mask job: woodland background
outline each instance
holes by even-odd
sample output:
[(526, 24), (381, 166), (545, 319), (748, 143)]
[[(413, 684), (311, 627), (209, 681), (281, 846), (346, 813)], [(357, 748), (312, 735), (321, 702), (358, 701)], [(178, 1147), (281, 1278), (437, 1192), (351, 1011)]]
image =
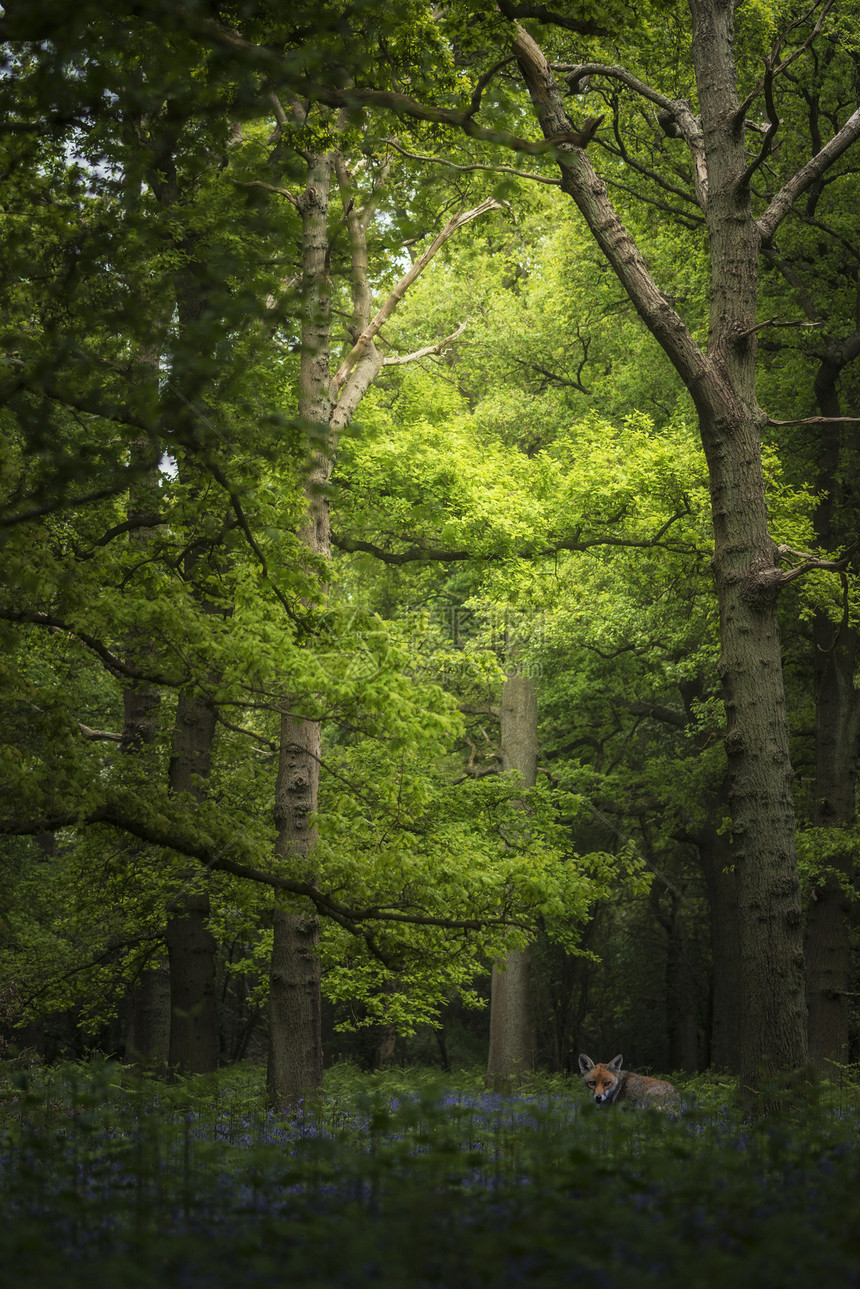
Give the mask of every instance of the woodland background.
[[(462, 4), (162, 5), (6, 4), (2, 20), (2, 455), (0, 987), (4, 1043), (53, 1057), (98, 1048), (153, 1067), (200, 1073), (248, 1055), (268, 1056), (270, 1095), (286, 1104), (320, 1081), (323, 1060), (488, 1062), (490, 1079), (574, 1068), (578, 1051), (665, 1071), (744, 1068), (741, 993), (782, 969), (742, 956), (737, 817), (731, 824), (711, 490), (694, 399), (559, 181), (560, 146), (542, 141), (509, 35), (520, 19), (540, 42), (577, 135), (562, 146), (592, 162), (667, 302), (703, 349), (714, 332), (715, 226), (678, 121), (699, 110), (692, 44), (711, 4), (630, 6)], [(858, 1057), (855, 774), (858, 751), (856, 414), (860, 335), (857, 152), (847, 147), (804, 187), (758, 257), (754, 363), (768, 532), (790, 568), (776, 602), (793, 777), (795, 863), (805, 954), (804, 1056), (834, 1069)], [(745, 184), (759, 213), (857, 116), (860, 34), (853, 5), (754, 2), (735, 13), (736, 103), (749, 97)], [(656, 85), (673, 110), (636, 89)]]

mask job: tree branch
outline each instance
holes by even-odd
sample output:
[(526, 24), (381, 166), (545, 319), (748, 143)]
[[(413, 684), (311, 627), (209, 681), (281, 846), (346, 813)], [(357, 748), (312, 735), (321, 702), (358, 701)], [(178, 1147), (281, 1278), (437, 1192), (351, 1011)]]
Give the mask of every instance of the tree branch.
[(23, 624), (40, 626), (50, 631), (69, 635), (79, 641), (98, 657), (115, 677), (132, 679), (149, 683), (158, 686), (178, 687), (184, 683), (187, 677), (179, 678), (160, 673), (152, 673), (141, 671), (131, 665), (96, 638), (49, 614), (38, 612), (17, 611), (0, 608), (0, 619)]
[(768, 77), (772, 80), (783, 72), (806, 51), (820, 33), (825, 19), (836, 0), (825, 0), (824, 7), (814, 27), (809, 35), (791, 55), (780, 63), (776, 63), (781, 50), (790, 33), (809, 19), (819, 6), (821, 0), (814, 0), (809, 10), (786, 28), (774, 44), (771, 54), (765, 61), (766, 69), (765, 76), (751, 92), (739, 107), (735, 117), (735, 125), (741, 125), (749, 108), (762, 89), (766, 90)]
[(813, 184), (860, 136), (860, 108), (858, 108), (843, 126), (820, 151), (785, 184), (756, 222), (762, 241), (766, 246), (770, 243), (779, 225), (792, 208), (797, 198)]
[(117, 802), (107, 802), (88, 811), (57, 812), (34, 819), (0, 821), (0, 835), (38, 835), (76, 826), (109, 825), (153, 845), (166, 848), (198, 861), (207, 870), (221, 871), (231, 875), (308, 899), (321, 915), (329, 917), (355, 935), (366, 939), (368, 933), (358, 924), (368, 921), (438, 927), (442, 929), (479, 931), (487, 927), (518, 927), (529, 930), (529, 923), (506, 917), (451, 918), (421, 913), (402, 912), (389, 905), (373, 905), (354, 910), (312, 884), (259, 868), (255, 864), (235, 861), (225, 855), (226, 848), (244, 845), (241, 835), (219, 846), (215, 841), (192, 839), (168, 826), (141, 819), (129, 813)]
[[(513, 553), (516, 558), (527, 559), (550, 557), (562, 551), (581, 552), (600, 547), (615, 547), (639, 549), (659, 548), (686, 555), (698, 553), (695, 547), (679, 543), (663, 543), (662, 538), (672, 525), (691, 511), (688, 503), (683, 509), (677, 511), (664, 522), (653, 536), (645, 538), (603, 536), (583, 539), (578, 534), (573, 537), (560, 539), (551, 545), (536, 549), (521, 547)], [(471, 559), (479, 559), (489, 562), (510, 556), (510, 552), (489, 552), (480, 556), (467, 549), (446, 549), (416, 544), (401, 552), (390, 552), (372, 543), (331, 533), (332, 545), (347, 553), (367, 553), (387, 564), (397, 566), (420, 561), (435, 562), (453, 562)]]
[[(661, 346), (696, 400), (700, 384), (714, 378), (712, 366), (680, 316), (651, 277), (640, 250), (609, 200), (604, 183), (595, 171), (585, 150), (574, 145), (563, 144), (558, 148), (557, 161), (562, 174), (562, 189), (572, 197), (597, 243), (653, 336)], [(568, 122), (560, 92), (543, 53), (524, 29), (518, 27), (514, 42), (514, 48), (545, 137), (558, 134)]]
[(778, 420), (771, 418), (767, 418), (767, 424), (772, 427), (779, 428), (807, 425), (848, 424), (860, 424), (860, 417), (850, 417), (846, 416), (830, 417), (819, 416), (784, 420)]
[[(319, 84), (295, 73), (294, 65), (276, 50), (256, 44), (214, 19), (203, 17), (190, 7), (178, 6), (171, 13), (182, 27), (215, 46), (241, 56), (246, 65), (256, 66), (272, 86), (287, 85), (295, 94), (330, 107), (358, 111), (368, 107), (381, 108), (412, 119), (447, 125), (463, 131), (470, 137), (509, 148), (514, 151), (534, 156), (552, 154), (558, 144), (582, 139), (577, 131), (568, 131), (554, 139), (537, 141), (527, 140), (498, 128), (478, 126), (469, 111), (423, 105), (403, 92), (354, 86), (343, 88)], [(580, 31), (591, 25), (594, 35), (604, 30), (592, 24), (579, 23), (572, 29)], [(565, 20), (570, 24), (578, 20)]]
[(442, 157), (416, 153), (406, 150), (393, 139), (387, 139), (387, 144), (392, 147), (400, 154), (410, 159), (437, 164), (458, 172), (487, 171), (494, 173), (505, 173), (553, 186), (560, 186), (560, 180), (550, 176), (545, 176), (505, 166), (496, 166), (479, 163), (472, 163), (467, 165), (457, 164)]
[(382, 365), (385, 367), (389, 366), (402, 365), (430, 356), (441, 354), (446, 346), (460, 337), (468, 326), (467, 321), (459, 324), (456, 330), (444, 339), (433, 345), (428, 346), (407, 355), (388, 357), (384, 357)]
[(242, 181), (233, 179), (233, 183), (237, 187), (250, 188), (258, 188), (278, 195), (283, 197), (290, 202), (296, 210), (300, 210), (300, 203), (297, 197), (287, 189), (260, 180)]
[(608, 28), (603, 27), (591, 19), (585, 20), (565, 16), (538, 4), (514, 4), (507, 0), (498, 0), (498, 8), (503, 15), (512, 21), (523, 18), (530, 18), (548, 25), (552, 25), (584, 35), (607, 36), (611, 34)]
[(495, 198), (489, 198), (470, 211), (462, 211), (455, 215), (436, 236), (426, 251), (418, 258), (395, 286), (384, 303), (364, 329), (349, 354), (345, 357), (332, 380), (332, 387), (335, 394), (342, 389), (352, 369), (367, 351), (381, 328), (392, 314), (411, 285), (421, 274), (445, 242), (464, 225), (483, 214), (493, 210), (504, 209)]
[(687, 729), (688, 719), (684, 712), (657, 704), (644, 701), (620, 701), (619, 705), (634, 715), (651, 718), (680, 729)]

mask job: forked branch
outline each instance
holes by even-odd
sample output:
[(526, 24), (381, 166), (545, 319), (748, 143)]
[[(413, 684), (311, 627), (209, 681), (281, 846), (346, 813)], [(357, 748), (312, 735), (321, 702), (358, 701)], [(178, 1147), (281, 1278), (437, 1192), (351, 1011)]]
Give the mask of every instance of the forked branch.
[(426, 251), (416, 260), (392, 290), (385, 302), (366, 326), (350, 351), (340, 365), (332, 380), (332, 388), (335, 395), (340, 392), (349, 376), (350, 372), (368, 350), (382, 327), (391, 316), (411, 285), (420, 275), (435, 256), (443, 244), (457, 231), (472, 220), (490, 211), (504, 208), (495, 198), (489, 198), (470, 211), (462, 211), (453, 217), (437, 235)]

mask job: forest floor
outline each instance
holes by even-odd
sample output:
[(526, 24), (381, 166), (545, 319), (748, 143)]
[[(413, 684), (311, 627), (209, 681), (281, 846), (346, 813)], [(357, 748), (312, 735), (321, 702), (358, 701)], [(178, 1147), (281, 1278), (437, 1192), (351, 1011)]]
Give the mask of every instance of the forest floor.
[(261, 1070), (253, 1066), (172, 1084), (136, 1078), (118, 1065), (100, 1062), (0, 1074), (0, 1264), (11, 1285), (63, 1289), (268, 1288), (503, 1289), (588, 1285), (590, 1289), (717, 1286), (756, 1289), (860, 1285), (860, 1092), (855, 1081), (823, 1086), (815, 1099), (788, 1115), (744, 1119), (727, 1080), (700, 1078), (685, 1087), (682, 1115), (592, 1105), (578, 1080), (538, 1079), (533, 1087), (507, 1095), (487, 1094), (476, 1071), (440, 1078), (418, 1069), (368, 1076), (347, 1065), (330, 1070), (323, 1095), (290, 1118), (264, 1109)]

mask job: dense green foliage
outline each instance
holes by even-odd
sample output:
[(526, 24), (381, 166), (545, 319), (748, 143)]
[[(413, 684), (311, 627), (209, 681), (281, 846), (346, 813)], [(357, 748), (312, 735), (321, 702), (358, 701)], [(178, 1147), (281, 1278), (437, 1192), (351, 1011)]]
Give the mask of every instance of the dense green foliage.
[[(0, 427), (0, 1014), (6, 1043), (27, 1023), (56, 1026), (47, 1054), (100, 1040), (120, 1052), (133, 989), (163, 960), (167, 931), (190, 898), (204, 901), (223, 1001), (235, 989), (245, 1026), (265, 1003), (276, 897), (323, 920), (319, 952), (331, 1024), (409, 1038), (483, 1004), (491, 962), (532, 942), (541, 1062), (568, 1069), (577, 1046), (634, 1047), (639, 1065), (735, 1066), (736, 1051), (714, 1037), (715, 994), (727, 976), (718, 934), (734, 916), (708, 472), (691, 395), (645, 326), (559, 183), (507, 50), (511, 6), (359, 3), (105, 6), (45, 1), (3, 8)], [(858, 837), (852, 804), (830, 819), (831, 788), (820, 751), (822, 663), (857, 632), (855, 450), (850, 427), (780, 426), (780, 419), (847, 414), (857, 399), (857, 173), (850, 154), (837, 162), (764, 248), (757, 328), (769, 535), (796, 562), (846, 558), (785, 587), (781, 602), (804, 897), (852, 896)], [(572, 116), (605, 118), (589, 150), (658, 284), (699, 343), (707, 342), (710, 252), (684, 143), (661, 128), (655, 105), (607, 74), (569, 85)], [(835, 10), (807, 49), (816, 14), (786, 0), (738, 10), (739, 91), (781, 122), (776, 147), (752, 112), (747, 136), (758, 212), (856, 106), (857, 17)], [(686, 5), (614, 1), (523, 15), (557, 65), (624, 63), (632, 76), (697, 109)], [(332, 560), (309, 552), (304, 537), (308, 471), (326, 436), (307, 412), (309, 369), (330, 386), (366, 322), (457, 210), (484, 212), (446, 241), (376, 335), (380, 364), (329, 448)], [(323, 728), (311, 870), (278, 851), (280, 723), (284, 711)], [(539, 693), (540, 779), (531, 791), (500, 770), (499, 704), (507, 675), (531, 676)], [(322, 157), (333, 175), (318, 278), (310, 272), (308, 202)], [(204, 709), (214, 718), (210, 743), (178, 773), (183, 738)], [(776, 43), (791, 62), (764, 94), (762, 76)], [(843, 675), (847, 727), (857, 718), (853, 655)], [(847, 965), (835, 986), (847, 1013), (858, 991)], [(445, 115), (472, 106), (479, 130), (452, 129)], [(437, 117), (371, 97), (394, 89)]]

